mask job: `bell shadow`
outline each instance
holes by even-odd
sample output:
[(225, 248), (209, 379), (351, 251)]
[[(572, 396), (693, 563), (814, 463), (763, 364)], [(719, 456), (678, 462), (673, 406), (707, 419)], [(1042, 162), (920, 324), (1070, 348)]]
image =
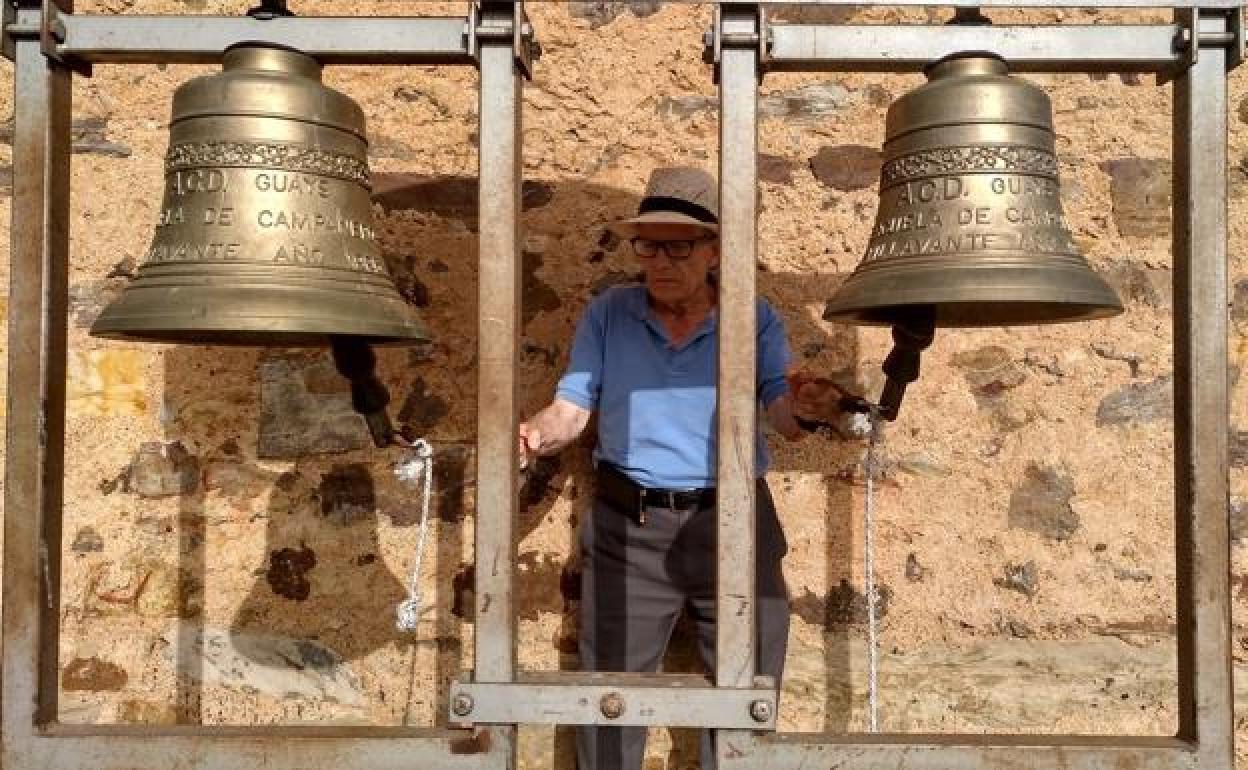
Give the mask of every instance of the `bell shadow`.
[[(412, 689), (418, 652), (424, 666), (434, 654), (438, 683), (433, 703), (417, 709), (444, 724), (446, 684), (462, 670), (459, 621), (451, 615), (451, 572), (443, 565), (459, 563), (462, 543), (458, 528), (464, 517), (464, 475), (471, 451), (448, 442), (436, 444), (435, 490), (430, 519), (442, 536), (428, 538), (424, 575), (439, 575), (423, 599), (428, 610), (417, 635), (397, 631), (395, 608), (407, 595), (406, 579), (394, 573), (383, 558), (380, 527), (386, 517), (397, 533), (416, 527), (420, 513), (419, 494), (398, 481), (389, 470), (403, 450), (370, 448), (362, 419), (350, 413), (346, 381), (323, 376), (334, 371), (326, 352), (175, 346), (165, 356), (165, 410), (174, 424), (168, 434), (194, 451), (200, 470), (200, 485), (179, 500), (180, 597), (209, 595), (232, 582), (218, 568), (210, 570), (205, 536), (215, 549), (231, 546), (220, 538), (263, 519), (265, 524), (263, 555), (253, 566), (257, 577), (229, 621), (206, 624), (199, 598), (193, 611), (183, 612), (175, 642), (177, 722), (202, 724), (206, 650), (220, 633), (226, 635), (235, 653), (259, 668), (313, 668), (317, 675), (336, 680), (340, 664), (361, 660), (389, 645), (408, 659), (407, 688)], [(257, 427), (263, 420), (256, 370), (275, 360), (294, 362), (324, 390), (336, 391), (343, 400), (338, 413), (358, 422), (349, 432), (336, 423), (327, 431), (360, 448), (341, 453), (299, 456), (284, 473), (261, 461)], [(414, 713), (413, 697), (425, 697), (407, 691), (402, 709), (395, 708), (395, 719), (406, 723), (422, 717)], [(274, 653), (273, 640), (285, 636), (303, 660), (284, 660)], [(402, 569), (411, 569), (412, 553), (401, 548)]]

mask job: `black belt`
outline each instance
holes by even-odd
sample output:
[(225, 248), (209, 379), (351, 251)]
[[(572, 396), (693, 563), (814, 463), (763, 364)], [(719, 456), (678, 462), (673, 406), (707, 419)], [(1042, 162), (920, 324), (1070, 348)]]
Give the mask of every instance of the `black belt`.
[(715, 487), (676, 489), (650, 488), (639, 485), (609, 463), (599, 462), (597, 474), (597, 494), (605, 503), (630, 516), (636, 516), (643, 525), (646, 506), (678, 509), (706, 508), (715, 505), (716, 491)]

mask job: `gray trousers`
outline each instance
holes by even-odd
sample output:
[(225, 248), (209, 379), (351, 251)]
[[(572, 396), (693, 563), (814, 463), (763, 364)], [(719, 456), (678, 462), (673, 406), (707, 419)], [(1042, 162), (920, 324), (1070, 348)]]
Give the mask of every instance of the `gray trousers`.
[[(648, 508), (644, 526), (598, 499), (587, 522), (581, 526), (582, 588), (579, 646), (582, 668), (588, 671), (655, 672), (659, 667), (673, 629), (682, 611), (687, 611), (696, 625), (699, 655), (708, 670), (714, 671), (716, 596), (716, 518), (714, 508), (690, 509)], [(780, 561), (788, 549), (768, 486), (760, 479), (757, 497), (757, 555), (756, 672), (781, 680), (787, 643), (790, 609)], [(580, 728), (577, 734), (578, 770), (641, 770), (647, 728), (627, 727)], [(706, 770), (716, 768), (713, 732), (704, 730), (701, 741), (701, 766)]]

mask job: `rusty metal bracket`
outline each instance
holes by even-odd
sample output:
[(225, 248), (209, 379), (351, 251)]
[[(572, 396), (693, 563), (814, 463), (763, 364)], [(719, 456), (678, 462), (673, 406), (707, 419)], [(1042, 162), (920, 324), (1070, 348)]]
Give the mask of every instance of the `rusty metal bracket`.
[(534, 29), (527, 16), (523, 0), (512, 2), (498, 2), (493, 0), (473, 4), (470, 8), (465, 32), (469, 53), (479, 64), (481, 44), (486, 41), (512, 41), (517, 66), (526, 80), (531, 80), (533, 75), (533, 64), (541, 57), (541, 46), (536, 39)]
[(66, 26), (61, 16), (73, 14), (73, 0), (46, 0), (42, 3), (39, 36), (42, 53), (48, 58), (68, 69), (85, 77), (92, 77), (92, 64), (63, 55), (58, 47), (65, 43), (67, 38)]

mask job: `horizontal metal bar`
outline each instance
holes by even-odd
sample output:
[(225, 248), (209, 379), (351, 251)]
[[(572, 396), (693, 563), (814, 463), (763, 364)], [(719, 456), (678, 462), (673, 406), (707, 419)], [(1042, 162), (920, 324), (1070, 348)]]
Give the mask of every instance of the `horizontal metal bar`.
[[(800, 5), (837, 6), (852, 6), (859, 7), (870, 6), (967, 7), (1050, 8), (1184, 8), (1223, 9), (1240, 7), (1241, 3), (1236, 0), (1029, 0), (931, 0), (889, 0), (885, 2), (857, 0), (766, 0), (768, 6)], [(744, 2), (746, 0), (718, 0), (726, 4)]]
[(520, 676), (518, 683), (475, 683), (462, 681), (452, 685), (450, 699), (453, 720), (483, 724), (556, 724), (634, 726), (662, 726), (775, 730), (776, 690), (766, 685), (755, 688), (716, 688), (711, 680), (702, 676), (619, 673), (550, 672)]
[(345, 728), (185, 728), (171, 735), (173, 728), (136, 727), (122, 728), (59, 726), (46, 734), (5, 735), (4, 766), (29, 770), (121, 770), (167, 768), (193, 768), (197, 770), (233, 770), (262, 767), (268, 770), (306, 770), (313, 767), (345, 767), (381, 770), (503, 770), (510, 767), (511, 750), (506, 741), (497, 738), (492, 730), (373, 730), (353, 738)]
[(65, 41), (57, 46), (57, 53), (64, 58), (93, 63), (216, 63), (226, 48), (241, 42), (268, 42), (301, 50), (324, 63), (365, 65), (392, 64), (473, 64), (466, 33), (467, 18), (345, 17), (290, 17), (264, 21), (243, 17), (197, 16), (100, 16), (62, 15), (66, 30)]
[(1129, 767), (1133, 770), (1197, 770), (1194, 746), (1176, 739), (1085, 736), (1030, 736), (889, 734), (846, 736), (833, 740), (825, 736), (763, 735), (735, 733), (730, 736), (721, 735), (718, 747), (720, 770), (797, 770), (801, 768), (834, 767), (838, 770), (1012, 770), (1100, 770)]
[(1176, 25), (1102, 25), (973, 27), (914, 25), (795, 25), (777, 24), (770, 26), (771, 44), (765, 63), (768, 70), (919, 71), (932, 62), (953, 53), (971, 50), (995, 53), (1003, 57), (1015, 72), (1158, 72), (1177, 68), (1188, 60), (1176, 44), (1182, 29)]

